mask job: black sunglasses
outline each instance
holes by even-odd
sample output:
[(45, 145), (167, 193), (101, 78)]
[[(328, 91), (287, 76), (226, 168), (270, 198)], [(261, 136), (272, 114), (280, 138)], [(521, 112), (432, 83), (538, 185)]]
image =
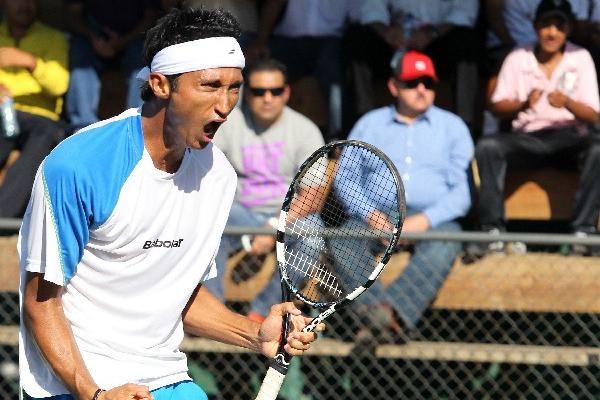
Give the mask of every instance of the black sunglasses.
[(272, 95), (277, 97), (282, 95), (285, 89), (285, 87), (265, 88), (247, 87), (247, 88), (253, 96), (260, 97), (264, 96), (268, 90)]
[(403, 81), (399, 80), (398, 81), (400, 87), (405, 88), (413, 89), (418, 87), (418, 85), (422, 83), (426, 89), (430, 90), (434, 88), (435, 82), (432, 77), (422, 77), (416, 79)]

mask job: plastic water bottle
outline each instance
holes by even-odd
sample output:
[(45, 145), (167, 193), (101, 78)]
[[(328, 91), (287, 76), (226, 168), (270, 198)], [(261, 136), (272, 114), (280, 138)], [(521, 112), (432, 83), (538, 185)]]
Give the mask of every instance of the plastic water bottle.
[(2, 132), (5, 138), (13, 138), (19, 135), (20, 131), (14, 106), (14, 103), (12, 98), (8, 96), (5, 96), (0, 104), (0, 119)]

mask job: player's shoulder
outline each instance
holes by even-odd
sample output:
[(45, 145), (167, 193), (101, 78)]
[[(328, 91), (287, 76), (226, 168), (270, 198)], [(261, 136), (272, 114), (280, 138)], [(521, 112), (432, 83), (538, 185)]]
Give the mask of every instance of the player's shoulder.
[(76, 174), (81, 177), (86, 176), (93, 177), (104, 173), (112, 166), (121, 162), (127, 164), (134, 160), (139, 160), (143, 152), (143, 137), (141, 133), (141, 122), (137, 110), (131, 109), (115, 117), (91, 125), (80, 130), (60, 143), (44, 160), (44, 168), (45, 172)]

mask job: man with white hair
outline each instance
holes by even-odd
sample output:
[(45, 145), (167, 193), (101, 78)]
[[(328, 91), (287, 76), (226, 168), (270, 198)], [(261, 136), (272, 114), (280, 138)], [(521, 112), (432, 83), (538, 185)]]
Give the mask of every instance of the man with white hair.
[(206, 394), (189, 379), (186, 356), (178, 349), (185, 332), (252, 349), (272, 358), (276, 354), (284, 313), (292, 314), (292, 328), (285, 349), (292, 355), (303, 354), (317, 335), (298, 331), (308, 322), (291, 303), (275, 304), (262, 325), (227, 309), (202, 284), (217, 273), (214, 260), (235, 192), (236, 174), (222, 152), (210, 142), (237, 102), (245, 62), (238, 43), (239, 28), (233, 16), (223, 11), (174, 9), (147, 33), (144, 54), (146, 67), (141, 72), (143, 106), (85, 128), (62, 143), (45, 160), (38, 171), (32, 195), (20, 233), (21, 284), (20, 383), (28, 398), (112, 400), (131, 399), (207, 399)]

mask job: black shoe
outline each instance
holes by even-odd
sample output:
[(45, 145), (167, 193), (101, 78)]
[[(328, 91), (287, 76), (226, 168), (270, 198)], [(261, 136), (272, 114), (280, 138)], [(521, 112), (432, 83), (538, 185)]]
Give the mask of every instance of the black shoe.
[(383, 304), (377, 305), (362, 305), (357, 308), (356, 313), (360, 320), (361, 326), (356, 335), (356, 340), (361, 341), (360, 345), (368, 346), (373, 344), (377, 345), (384, 344), (405, 344), (410, 341), (410, 333), (404, 327), (401, 321), (390, 306)]
[[(463, 263), (468, 264), (475, 262), (489, 254), (503, 254), (506, 249), (505, 243), (501, 241), (493, 241), (489, 242), (474, 242), (468, 243), (465, 247), (464, 254), (462, 258)], [(503, 230), (496, 227), (492, 227), (483, 229), (482, 235), (499, 235)]]

